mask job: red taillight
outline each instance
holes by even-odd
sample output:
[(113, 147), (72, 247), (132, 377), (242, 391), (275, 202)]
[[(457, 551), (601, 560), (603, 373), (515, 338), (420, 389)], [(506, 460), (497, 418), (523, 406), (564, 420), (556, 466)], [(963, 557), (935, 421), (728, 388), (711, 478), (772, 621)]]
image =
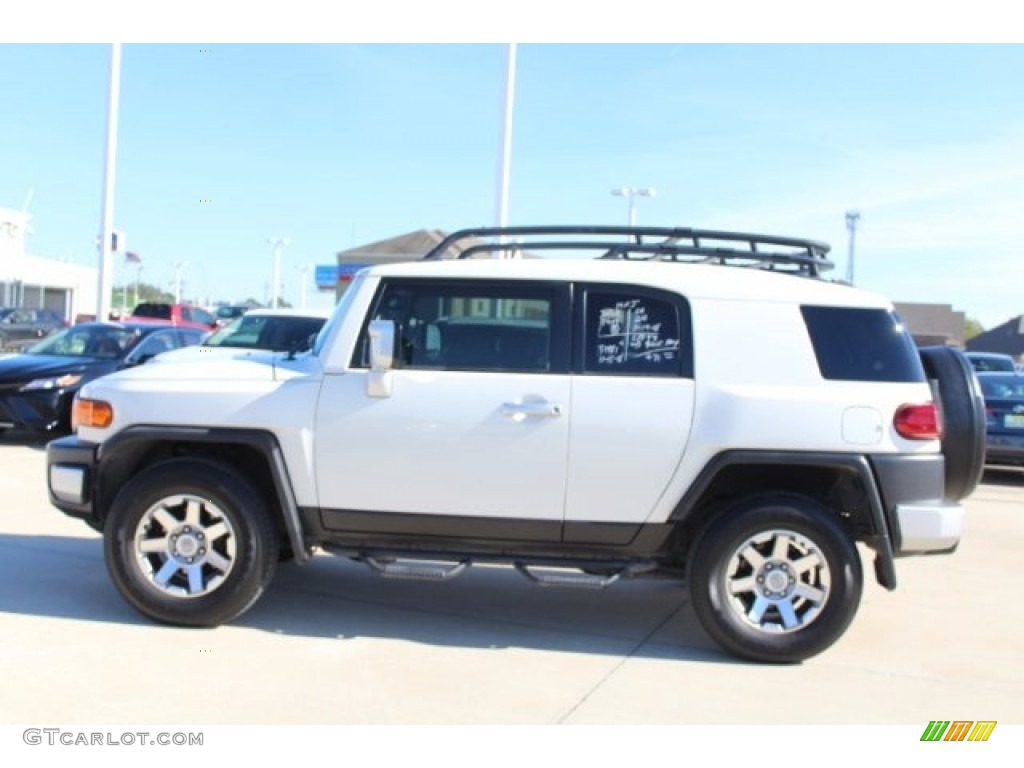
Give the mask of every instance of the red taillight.
[(912, 405), (903, 405), (896, 411), (893, 421), (894, 427), (898, 434), (907, 439), (924, 440), (941, 439), (943, 435), (942, 423), (938, 407), (935, 403)]

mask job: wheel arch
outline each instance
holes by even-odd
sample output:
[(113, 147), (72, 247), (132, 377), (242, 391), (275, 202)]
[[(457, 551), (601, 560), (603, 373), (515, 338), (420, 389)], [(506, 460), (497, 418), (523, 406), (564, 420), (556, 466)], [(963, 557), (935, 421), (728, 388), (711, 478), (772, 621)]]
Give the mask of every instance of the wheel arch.
[(123, 484), (147, 468), (171, 458), (195, 458), (231, 467), (243, 475), (266, 501), (298, 562), (307, 562), (311, 556), (305, 543), (297, 504), (281, 448), (275, 436), (268, 431), (215, 428), (148, 426), (129, 427), (103, 443), (100, 449), (95, 490), (95, 509), (105, 517), (117, 493)]
[(875, 552), (874, 569), (877, 582), (888, 590), (896, 588), (896, 579), (893, 546), (881, 496), (870, 463), (866, 457), (852, 454), (761, 451), (726, 451), (714, 457), (706, 466), (674, 509), (668, 521), (675, 523), (674, 548), (686, 555), (693, 543), (722, 510), (744, 497), (769, 494), (785, 494), (810, 498), (833, 512), (852, 540), (862, 542)]

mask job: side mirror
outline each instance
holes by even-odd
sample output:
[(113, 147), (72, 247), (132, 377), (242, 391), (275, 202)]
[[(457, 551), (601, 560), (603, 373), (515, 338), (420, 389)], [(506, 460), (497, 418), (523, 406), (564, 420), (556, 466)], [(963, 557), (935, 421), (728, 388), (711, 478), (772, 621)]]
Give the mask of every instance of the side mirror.
[(155, 354), (149, 353), (145, 353), (140, 355), (129, 355), (125, 360), (125, 365), (128, 367), (132, 367), (144, 364), (156, 356)]
[(383, 398), (392, 396), (392, 370), (394, 362), (396, 331), (394, 321), (376, 320), (370, 323), (368, 328), (370, 369), (367, 379), (367, 394), (371, 397)]
[(379, 372), (391, 370), (394, 364), (394, 356), (396, 333), (394, 321), (382, 320), (373, 320), (369, 325), (368, 331), (370, 348), (369, 353), (371, 371)]

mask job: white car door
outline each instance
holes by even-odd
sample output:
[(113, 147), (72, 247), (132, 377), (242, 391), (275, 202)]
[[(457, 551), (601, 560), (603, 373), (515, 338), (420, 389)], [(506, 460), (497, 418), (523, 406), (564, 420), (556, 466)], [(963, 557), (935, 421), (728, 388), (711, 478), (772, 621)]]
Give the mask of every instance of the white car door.
[(641, 524), (650, 517), (683, 458), (693, 418), (694, 388), (689, 310), (686, 301), (677, 295), (632, 287), (591, 285), (577, 291), (578, 306), (575, 315), (582, 349), (577, 354), (572, 395), (572, 424), (566, 504), (567, 539), (588, 540), (585, 523)]
[(326, 375), (317, 410), (315, 458), (321, 509), (327, 528), (332, 517), (356, 514), (374, 531), (407, 532), (419, 516), (545, 521), (548, 538), (558, 537), (563, 513), (569, 433), (570, 379), (567, 369), (568, 348), (552, 333), (558, 317), (569, 313), (556, 287), (524, 283), (521, 289), (473, 281), (421, 282), (385, 280), (371, 317), (394, 322), (400, 338), (397, 365), (386, 374), (389, 380), (386, 396), (374, 391), (362, 344), (349, 371)]

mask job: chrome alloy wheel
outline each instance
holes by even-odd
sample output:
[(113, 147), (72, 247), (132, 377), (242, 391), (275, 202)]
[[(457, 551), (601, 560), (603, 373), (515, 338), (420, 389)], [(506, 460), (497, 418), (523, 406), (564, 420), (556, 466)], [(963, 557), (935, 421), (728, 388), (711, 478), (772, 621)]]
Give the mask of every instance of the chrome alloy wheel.
[(831, 585), (831, 575), (825, 555), (811, 539), (792, 531), (776, 529), (762, 532), (745, 540), (730, 557), (725, 577), (728, 594), (728, 605), (746, 624), (765, 632), (786, 633), (804, 629), (818, 617), (828, 598)]
[(152, 506), (142, 516), (134, 534), (134, 550), (141, 573), (153, 587), (168, 595), (188, 598), (204, 596), (217, 589), (232, 571), (236, 561), (236, 532), (226, 514), (210, 500), (195, 495), (185, 494), (166, 497)]

